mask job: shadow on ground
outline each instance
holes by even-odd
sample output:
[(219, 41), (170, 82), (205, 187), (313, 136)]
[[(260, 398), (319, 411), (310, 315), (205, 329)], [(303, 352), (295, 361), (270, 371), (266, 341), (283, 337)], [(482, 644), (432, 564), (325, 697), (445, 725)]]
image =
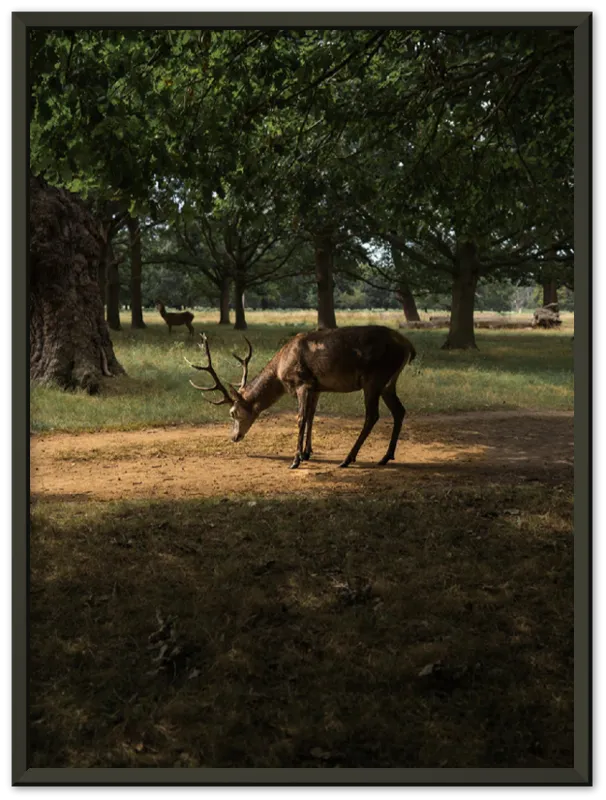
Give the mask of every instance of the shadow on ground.
[[(89, 480), (94, 496), (69, 498), (58, 476), (55, 491), (41, 482), (32, 508), (31, 569), (30, 764), (49, 767), (217, 766), (234, 767), (573, 767), (573, 607), (571, 418), (548, 419), (413, 420), (400, 449), (407, 460), (380, 471), (365, 464), (339, 471), (330, 455), (357, 426), (346, 422), (339, 431), (321, 431), (318, 439), (331, 461), (289, 472), (279, 445), (276, 460), (244, 459), (258, 479), (244, 490), (150, 499), (152, 457), (148, 451), (142, 496), (128, 491), (111, 501)], [(187, 454), (172, 452), (174, 430), (139, 440), (139, 447), (163, 448), (159, 463), (183, 457), (201, 485), (208, 483), (207, 464), (226, 459), (194, 447), (221, 448), (224, 430), (201, 436)], [(114, 481), (129, 469), (133, 443), (109, 439), (94, 459), (98, 476), (111, 463)], [(58, 456), (87, 452), (65, 441), (54, 447), (55, 467), (72, 463)], [(280, 443), (285, 421), (267, 421), (268, 442)], [(553, 458), (556, 442), (565, 464)], [(272, 479), (280, 490), (268, 493)], [(73, 469), (89, 464), (83, 457)], [(248, 446), (259, 449), (260, 437)]]

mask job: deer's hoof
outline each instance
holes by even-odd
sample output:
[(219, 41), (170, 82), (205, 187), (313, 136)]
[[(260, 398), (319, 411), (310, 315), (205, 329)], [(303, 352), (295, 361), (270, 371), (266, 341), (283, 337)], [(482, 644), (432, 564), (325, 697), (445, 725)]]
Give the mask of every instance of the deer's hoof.
[(301, 460), (304, 461), (308, 461), (310, 458), (311, 453), (307, 452), (305, 452), (301, 454)]
[(394, 460), (394, 457), (389, 455), (385, 455), (378, 463), (378, 465), (381, 466), (388, 465), (389, 461)]
[(299, 467), (300, 461), (296, 459), (290, 466), (289, 469), (295, 469)]
[(339, 468), (344, 468), (348, 467), (351, 462), (350, 460), (345, 459), (344, 461), (339, 464)]

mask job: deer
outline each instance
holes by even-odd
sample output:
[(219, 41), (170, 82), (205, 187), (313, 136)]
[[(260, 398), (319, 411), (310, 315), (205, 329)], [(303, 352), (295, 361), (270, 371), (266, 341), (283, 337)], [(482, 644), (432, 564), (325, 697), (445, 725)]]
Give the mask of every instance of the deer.
[(309, 460), (312, 454), (312, 426), (320, 394), (326, 392), (347, 393), (363, 390), (365, 406), (365, 420), (361, 431), (349, 453), (338, 467), (344, 468), (355, 462), (360, 449), (379, 418), (379, 400), (383, 400), (393, 417), (393, 427), (388, 449), (378, 464), (382, 466), (393, 460), (406, 411), (395, 390), (401, 372), (416, 356), (415, 348), (409, 340), (393, 329), (376, 325), (324, 329), (297, 334), (280, 349), (252, 381), (248, 384), (248, 367), (254, 350), (245, 336), (249, 352), (243, 357), (232, 353), (244, 369), (239, 387), (222, 383), (213, 367), (208, 339), (205, 333), (201, 334), (202, 341), (198, 346), (205, 353), (207, 365), (195, 364), (185, 358), (190, 367), (209, 373), (214, 381), (213, 386), (200, 386), (189, 380), (192, 386), (202, 392), (218, 392), (223, 396), (219, 399), (203, 398), (216, 405), (229, 404), (232, 423), (232, 442), (241, 441), (259, 416), (286, 393), (296, 397), (298, 404), (298, 430), (297, 449), (290, 469), (297, 469), (301, 462)]
[(194, 317), (193, 313), (188, 311), (176, 312), (167, 312), (163, 303), (157, 301), (156, 308), (168, 326), (169, 330), (169, 334), (172, 333), (172, 327), (177, 326), (186, 325), (189, 331), (189, 336), (193, 338), (194, 332), (193, 324), (191, 324)]

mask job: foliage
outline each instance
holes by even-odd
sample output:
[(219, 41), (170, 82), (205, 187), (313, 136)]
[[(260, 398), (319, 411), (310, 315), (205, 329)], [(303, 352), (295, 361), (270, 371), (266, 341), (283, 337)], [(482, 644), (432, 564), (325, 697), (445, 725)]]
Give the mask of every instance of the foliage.
[[(471, 239), (478, 248), (480, 273), (496, 280), (539, 282), (548, 274), (572, 288), (573, 107), (572, 32), (540, 29), (414, 30), (124, 30), (35, 31), (32, 35), (32, 96), (31, 163), (51, 180), (169, 226), (171, 261), (189, 273), (199, 271), (214, 287), (227, 272), (250, 290), (275, 279), (272, 268), (294, 276), (289, 255), (319, 232), (328, 233), (337, 249), (335, 268), (342, 281), (358, 276), (378, 291), (395, 290), (402, 279), (418, 294), (449, 292), (451, 277), (460, 269), (458, 244)], [(306, 250), (302, 272), (311, 272), (312, 259)], [(387, 254), (386, 242), (396, 248), (397, 256)]]
[[(482, 31), (438, 32), (419, 43), (413, 58), (403, 58), (410, 43), (389, 39), (392, 60), (399, 52), (405, 65), (422, 58), (425, 69), (406, 67), (408, 80), (396, 82), (388, 95), (391, 115), (383, 125), (378, 122), (369, 137), (381, 136), (394, 148), (384, 147), (382, 195), (388, 197), (383, 216), (387, 237), (391, 229), (400, 233), (391, 240), (420, 265), (455, 272), (458, 241), (473, 240), (480, 250), (481, 272), (511, 276), (511, 269), (528, 270), (527, 260), (547, 251), (555, 240), (558, 254), (567, 255), (572, 243), (572, 120), (573, 116), (572, 33), (551, 31)], [(397, 134), (388, 139), (391, 125), (397, 126)], [(415, 108), (413, 132), (408, 117)], [(409, 136), (401, 135), (403, 125)]]

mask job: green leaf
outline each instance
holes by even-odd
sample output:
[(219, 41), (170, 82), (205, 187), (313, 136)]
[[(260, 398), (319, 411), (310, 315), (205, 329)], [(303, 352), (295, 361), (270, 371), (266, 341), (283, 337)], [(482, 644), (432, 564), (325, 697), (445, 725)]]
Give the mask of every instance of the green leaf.
[(64, 185), (68, 185), (72, 180), (73, 174), (71, 169), (66, 162), (62, 162), (58, 169), (58, 173), (60, 177), (61, 181)]

